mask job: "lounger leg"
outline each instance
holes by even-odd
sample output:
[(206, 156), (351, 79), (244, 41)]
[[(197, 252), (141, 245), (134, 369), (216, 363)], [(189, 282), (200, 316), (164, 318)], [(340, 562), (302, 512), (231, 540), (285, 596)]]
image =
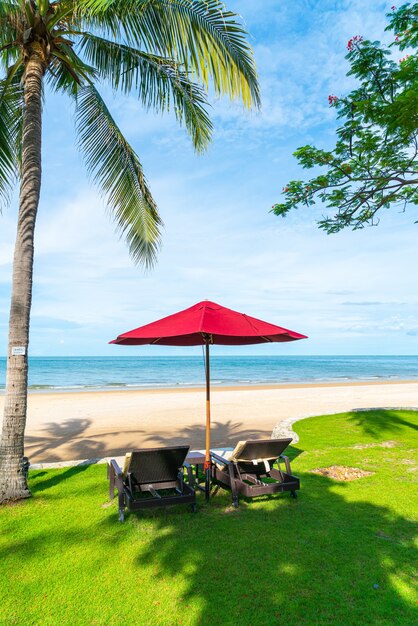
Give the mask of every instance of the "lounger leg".
[(230, 482), (232, 497), (232, 505), (235, 509), (239, 507), (239, 500), (238, 493), (236, 487), (234, 469), (233, 463), (230, 463), (228, 467), (229, 471)]
[(119, 517), (119, 521), (123, 522), (125, 518), (125, 498), (123, 482), (122, 476), (117, 476), (115, 482), (116, 489), (118, 490), (118, 499)]
[(110, 465), (108, 465), (107, 470), (107, 476), (109, 480), (109, 499), (113, 499), (114, 497), (115, 483), (115, 473), (113, 467)]
[(220, 488), (220, 485), (218, 484), (217, 483), (212, 491), (212, 497), (214, 497), (218, 492)]
[(123, 492), (123, 490), (120, 490), (118, 494), (118, 498), (119, 516), (119, 520), (120, 522), (124, 522), (125, 518), (125, 500)]
[(193, 513), (196, 513), (197, 509), (197, 507), (196, 503), (192, 503), (191, 505), (191, 509)]
[(293, 498), (297, 498), (297, 494), (296, 491), (292, 490), (290, 493), (291, 497)]
[(209, 501), (210, 496), (211, 476), (211, 471), (209, 467), (205, 472), (205, 493), (206, 501)]

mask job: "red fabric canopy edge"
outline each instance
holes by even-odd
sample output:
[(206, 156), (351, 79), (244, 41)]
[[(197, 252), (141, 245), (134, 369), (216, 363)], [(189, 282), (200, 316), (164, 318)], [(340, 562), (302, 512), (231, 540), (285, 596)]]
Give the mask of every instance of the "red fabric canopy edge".
[(213, 302), (206, 300), (196, 304), (191, 307), (122, 334), (109, 343), (124, 345), (141, 345), (150, 344), (180, 346), (202, 345), (206, 343), (225, 345), (247, 345), (259, 343), (280, 342), (285, 342), (308, 338), (307, 336), (227, 308)]

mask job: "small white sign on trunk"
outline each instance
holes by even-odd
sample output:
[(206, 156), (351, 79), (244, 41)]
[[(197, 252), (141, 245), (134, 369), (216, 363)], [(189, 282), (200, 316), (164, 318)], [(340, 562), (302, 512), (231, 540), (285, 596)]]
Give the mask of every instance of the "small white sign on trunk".
[(13, 346), (11, 352), (12, 356), (23, 356), (26, 354), (26, 350), (25, 346)]

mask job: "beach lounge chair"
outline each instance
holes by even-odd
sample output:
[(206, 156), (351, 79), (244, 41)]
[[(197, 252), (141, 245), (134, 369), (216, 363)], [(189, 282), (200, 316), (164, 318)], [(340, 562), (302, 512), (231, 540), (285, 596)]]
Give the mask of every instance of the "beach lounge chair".
[[(108, 464), (109, 492), (110, 498), (113, 499), (115, 487), (118, 491), (119, 521), (124, 522), (126, 508), (130, 511), (137, 511), (154, 507), (178, 504), (190, 504), (193, 511), (196, 511), (196, 495), (193, 487), (194, 481), (192, 470), (189, 464), (185, 460), (190, 446), (177, 446), (173, 447), (139, 449), (126, 454), (124, 466), (122, 470), (115, 459), (110, 460)], [(189, 483), (184, 482), (184, 467), (188, 471)]]
[[(232, 505), (238, 507), (240, 495), (250, 498), (263, 495), (268, 495), (289, 490), (292, 497), (296, 498), (296, 492), (300, 487), (300, 482), (298, 478), (292, 475), (289, 458), (282, 453), (292, 441), (291, 437), (285, 439), (251, 440), (239, 442), (233, 451), (221, 456), (211, 451), (212, 465), (212, 480), (216, 484), (232, 491)], [(282, 471), (280, 461), (284, 462), (286, 471)], [(276, 463), (277, 469), (272, 467)]]

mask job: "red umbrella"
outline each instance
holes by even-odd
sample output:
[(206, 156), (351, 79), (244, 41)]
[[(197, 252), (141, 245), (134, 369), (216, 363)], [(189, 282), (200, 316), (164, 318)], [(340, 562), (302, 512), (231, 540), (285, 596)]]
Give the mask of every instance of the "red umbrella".
[(126, 345), (136, 345), (153, 344), (175, 346), (205, 345), (206, 363), (206, 450), (205, 461), (207, 497), (210, 477), (210, 373), (209, 344), (230, 345), (245, 345), (261, 343), (282, 342), (292, 341), (307, 338), (306, 336), (232, 310), (207, 300), (198, 303), (189, 308), (120, 335), (112, 343)]

